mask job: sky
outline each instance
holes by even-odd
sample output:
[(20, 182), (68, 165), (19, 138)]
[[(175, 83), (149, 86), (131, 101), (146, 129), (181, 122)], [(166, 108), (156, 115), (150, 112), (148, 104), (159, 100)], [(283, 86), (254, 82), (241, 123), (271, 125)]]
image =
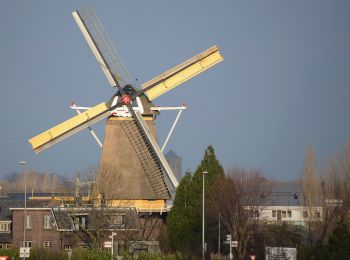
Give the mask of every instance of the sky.
[[(114, 94), (74, 21), (71, 13), (89, 5), (93, 7), (115, 45), (137, 86), (214, 45), (220, 48), (224, 61), (155, 100), (155, 104), (161, 106), (179, 106), (184, 102), (188, 108), (182, 115), (165, 151), (172, 150), (182, 158), (183, 170), (195, 170), (209, 144), (213, 146), (218, 158), (225, 168), (238, 167), (260, 169), (267, 177), (282, 180), (291, 180), (299, 177), (302, 170), (306, 148), (309, 143), (314, 149), (318, 169), (324, 168), (330, 157), (341, 152), (345, 144), (350, 141), (350, 28), (350, 1), (271, 1), (225, 1), (184, 1), (22, 1), (0, 1), (0, 114), (1, 118), (0, 139), (0, 175), (22, 170), (19, 161), (28, 161), (27, 170), (55, 173), (70, 176), (99, 162), (101, 151), (87, 130), (81, 132), (39, 154), (32, 152), (28, 139), (75, 115), (69, 106), (71, 101), (75, 101), (78, 105), (91, 106), (107, 100)], [(163, 143), (177, 112), (162, 112), (157, 121), (159, 144)], [(103, 140), (105, 120), (93, 127)]]

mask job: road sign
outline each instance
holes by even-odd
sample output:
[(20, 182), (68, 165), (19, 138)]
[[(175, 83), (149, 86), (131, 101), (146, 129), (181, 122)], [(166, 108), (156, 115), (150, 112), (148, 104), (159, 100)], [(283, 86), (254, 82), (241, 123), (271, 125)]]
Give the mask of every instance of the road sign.
[(111, 240), (113, 236), (116, 236), (116, 233), (114, 232), (111, 233), (113, 234), (109, 236), (109, 237)]
[(230, 241), (231, 239), (231, 234), (229, 234), (226, 236), (226, 240)]
[(20, 247), (20, 257), (29, 258), (30, 256), (30, 248), (28, 247)]
[(110, 241), (105, 241), (104, 243), (104, 247), (107, 248), (112, 248), (112, 242)]
[(238, 241), (231, 241), (231, 247), (236, 247), (234, 248), (238, 247)]

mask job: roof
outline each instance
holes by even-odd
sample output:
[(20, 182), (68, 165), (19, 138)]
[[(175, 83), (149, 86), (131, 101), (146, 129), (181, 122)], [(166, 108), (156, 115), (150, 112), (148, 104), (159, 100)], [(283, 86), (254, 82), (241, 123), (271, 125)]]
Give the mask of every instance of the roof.
[[(8, 198), (0, 198), (0, 221), (12, 221), (12, 213), (10, 209), (10, 207), (16, 206), (20, 207), (23, 206), (23, 203), (15, 200), (12, 200)], [(12, 233), (10, 232), (8, 233), (0, 233), (0, 242), (4, 242), (4, 243), (8, 242), (8, 243), (12, 242)]]
[(170, 152), (169, 150), (165, 156), (167, 159), (181, 159), (181, 157), (180, 157), (172, 150), (170, 150)]
[(53, 208), (53, 211), (54, 217), (56, 221), (58, 230), (73, 230), (73, 222), (71, 218), (70, 217), (70, 211), (68, 211), (63, 208), (62, 208), (56, 207), (58, 208)]
[(0, 221), (3, 220), (12, 220), (12, 213), (10, 209), (10, 208), (17, 207), (22, 207), (24, 206), (24, 202), (10, 199), (8, 198), (1, 198), (0, 201)]
[(263, 205), (266, 206), (300, 206), (301, 204), (300, 205), (301, 202), (299, 197), (297, 194), (298, 198), (296, 200), (294, 197), (294, 193), (292, 192), (273, 192), (263, 200)]
[(60, 230), (73, 231), (74, 227), (73, 226), (74, 224), (71, 216), (85, 214), (87, 214), (87, 218), (94, 212), (100, 211), (102, 210), (106, 211), (106, 215), (110, 216), (113, 215), (125, 215), (126, 222), (121, 226), (117, 226), (109, 223), (107, 218), (103, 226), (103, 229), (109, 229), (111, 228), (116, 229), (120, 228), (137, 229), (138, 227), (138, 218), (137, 214), (135, 210), (131, 208), (75, 208), (54, 207), (52, 210), (57, 224), (57, 228)]
[[(291, 181), (287, 182), (279, 182), (274, 185), (270, 194), (263, 200), (263, 205), (266, 206), (303, 206), (302, 199), (302, 195), (300, 186), (299, 181)], [(320, 202), (315, 202), (315, 206), (320, 206)]]

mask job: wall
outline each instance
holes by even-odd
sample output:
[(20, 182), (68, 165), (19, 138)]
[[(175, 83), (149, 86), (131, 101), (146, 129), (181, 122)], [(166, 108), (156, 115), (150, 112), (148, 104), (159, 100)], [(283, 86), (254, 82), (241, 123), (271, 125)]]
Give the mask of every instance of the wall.
[[(27, 215), (31, 215), (32, 228), (26, 230), (26, 241), (32, 241), (32, 247), (44, 247), (44, 241), (52, 241), (53, 249), (61, 249), (61, 237), (59, 232), (58, 232), (50, 209), (34, 210), (27, 210)], [(18, 247), (22, 246), (23, 242), (24, 210), (13, 210), (13, 241), (12, 243), (13, 247)], [(51, 229), (44, 229), (44, 215), (51, 215)]]

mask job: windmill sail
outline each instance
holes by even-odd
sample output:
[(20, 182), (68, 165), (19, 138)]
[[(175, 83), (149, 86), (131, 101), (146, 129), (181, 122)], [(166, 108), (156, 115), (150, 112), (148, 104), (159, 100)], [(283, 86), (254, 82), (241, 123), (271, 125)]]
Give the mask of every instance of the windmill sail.
[(79, 11), (74, 11), (72, 14), (76, 22), (89, 46), (96, 58), (109, 83), (113, 87), (123, 87), (128, 84), (131, 84), (131, 77), (117, 51), (105, 30), (102, 24), (95, 13), (92, 8), (86, 8)]
[(174, 67), (162, 74), (143, 84), (142, 85), (142, 89), (151, 101), (153, 100), (161, 95), (193, 77), (203, 72), (209, 68), (222, 61), (223, 61), (223, 57), (221, 55), (217, 46), (214, 46), (201, 53), (179, 65)]
[(81, 113), (69, 119), (30, 139), (29, 142), (32, 146), (33, 150), (38, 153), (65, 139), (74, 134), (102, 120), (110, 115), (110, 108), (104, 103), (102, 103)]

